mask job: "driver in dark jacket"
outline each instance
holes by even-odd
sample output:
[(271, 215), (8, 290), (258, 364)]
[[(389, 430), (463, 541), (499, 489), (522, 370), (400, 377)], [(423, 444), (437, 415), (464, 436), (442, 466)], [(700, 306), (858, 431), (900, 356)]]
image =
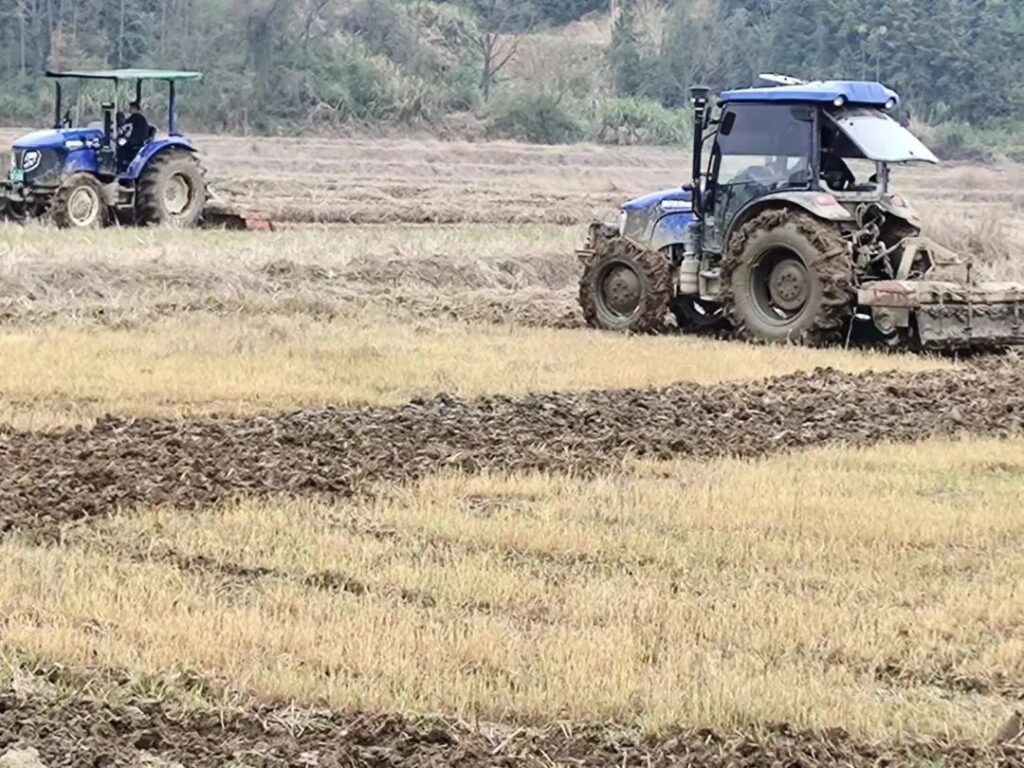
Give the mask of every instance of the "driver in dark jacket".
[(855, 185), (857, 180), (849, 167), (836, 151), (837, 137), (833, 131), (826, 128), (821, 132), (821, 146), (822, 150), (820, 171), (822, 178), (830, 188), (836, 191), (843, 191)]
[(135, 157), (149, 139), (150, 126), (143, 112), (141, 102), (133, 101), (129, 106), (130, 114), (119, 128), (118, 133), (118, 154), (123, 165), (129, 164)]

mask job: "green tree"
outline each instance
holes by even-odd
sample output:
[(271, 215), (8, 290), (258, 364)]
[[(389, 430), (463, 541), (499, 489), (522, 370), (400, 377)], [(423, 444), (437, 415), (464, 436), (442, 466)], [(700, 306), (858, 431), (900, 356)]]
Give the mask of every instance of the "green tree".
[(607, 61), (613, 89), (619, 96), (636, 96), (646, 94), (650, 82), (647, 61), (647, 55), (639, 36), (637, 26), (636, 8), (632, 0), (626, 0), (623, 5), (613, 27), (611, 41), (607, 54)]

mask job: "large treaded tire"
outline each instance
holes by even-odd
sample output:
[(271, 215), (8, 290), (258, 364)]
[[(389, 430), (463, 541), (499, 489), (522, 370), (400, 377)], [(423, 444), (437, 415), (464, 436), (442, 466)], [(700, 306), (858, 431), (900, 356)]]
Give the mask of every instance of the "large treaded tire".
[[(166, 150), (150, 160), (138, 183), (136, 202), (136, 220), (140, 225), (191, 228), (199, 224), (208, 197), (204, 171), (195, 154), (184, 150), (172, 149)], [(167, 190), (170, 183), (183, 183), (188, 189), (186, 203), (180, 211), (168, 207)]]
[[(640, 246), (625, 238), (612, 237), (599, 239), (596, 254), (586, 265), (581, 279), (579, 300), (587, 325), (595, 329), (642, 334), (656, 333), (665, 329), (672, 293), (671, 266), (664, 254)], [(630, 269), (637, 277), (640, 291), (637, 309), (628, 316), (612, 310), (605, 299), (603, 285), (611, 269), (622, 268)]]
[(95, 229), (105, 227), (110, 221), (110, 211), (105, 202), (101, 184), (96, 178), (87, 173), (75, 173), (66, 179), (50, 201), (46, 212), (48, 221), (55, 226), (64, 229)]
[[(723, 302), (726, 314), (739, 338), (752, 341), (823, 346), (843, 341), (856, 308), (851, 249), (836, 227), (801, 211), (789, 209), (772, 209), (759, 214), (741, 227), (731, 239), (722, 264)], [(771, 316), (759, 306), (752, 286), (755, 281), (754, 271), (767, 255), (784, 251), (796, 254), (806, 269), (808, 294), (805, 304), (794, 317), (785, 319)]]

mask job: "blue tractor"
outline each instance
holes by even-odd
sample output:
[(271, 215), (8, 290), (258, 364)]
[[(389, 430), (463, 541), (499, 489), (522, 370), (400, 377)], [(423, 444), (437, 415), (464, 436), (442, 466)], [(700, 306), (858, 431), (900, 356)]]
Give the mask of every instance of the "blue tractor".
[(624, 204), (618, 223), (592, 225), (587, 245), (577, 253), (584, 265), (579, 299), (588, 324), (598, 329), (643, 333), (660, 331), (671, 316), (684, 332), (718, 327), (746, 340), (820, 345), (866, 338), (894, 347), (949, 349), (1024, 344), (1024, 285), (976, 283), (970, 262), (922, 237), (917, 213), (890, 186), (890, 169), (894, 164), (937, 163), (935, 155), (894, 118), (899, 95), (879, 83), (839, 81), (809, 83), (782, 76), (765, 75), (770, 86), (723, 92), (713, 105), (708, 88), (693, 88), (694, 137), (692, 181), (683, 187), (648, 195)]
[[(2, 183), (2, 202), (8, 218), (45, 218), (63, 228), (96, 228), (115, 222), (145, 225), (196, 226), (203, 219), (208, 193), (204, 172), (195, 145), (177, 129), (175, 106), (177, 83), (200, 80), (200, 73), (131, 69), (104, 71), (46, 72), (56, 85), (54, 128), (29, 134), (14, 142), (8, 179)], [(168, 90), (166, 133), (162, 135), (153, 125), (143, 142), (127, 151), (120, 130), (125, 118), (118, 108), (123, 83), (134, 84), (134, 99), (141, 104), (146, 82), (166, 83)], [(84, 126), (75, 126), (71, 110), (64, 112), (63, 85), (68, 81), (100, 81), (110, 84), (110, 98), (102, 104), (100, 120)]]

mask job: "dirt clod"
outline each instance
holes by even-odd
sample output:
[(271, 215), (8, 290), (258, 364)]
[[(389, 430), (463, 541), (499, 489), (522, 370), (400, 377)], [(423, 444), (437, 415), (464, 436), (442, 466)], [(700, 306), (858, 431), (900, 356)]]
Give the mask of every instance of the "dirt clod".
[(26, 749), (13, 749), (9, 750), (0, 756), (0, 768), (46, 768), (40, 758), (39, 752), (34, 748), (28, 748)]

